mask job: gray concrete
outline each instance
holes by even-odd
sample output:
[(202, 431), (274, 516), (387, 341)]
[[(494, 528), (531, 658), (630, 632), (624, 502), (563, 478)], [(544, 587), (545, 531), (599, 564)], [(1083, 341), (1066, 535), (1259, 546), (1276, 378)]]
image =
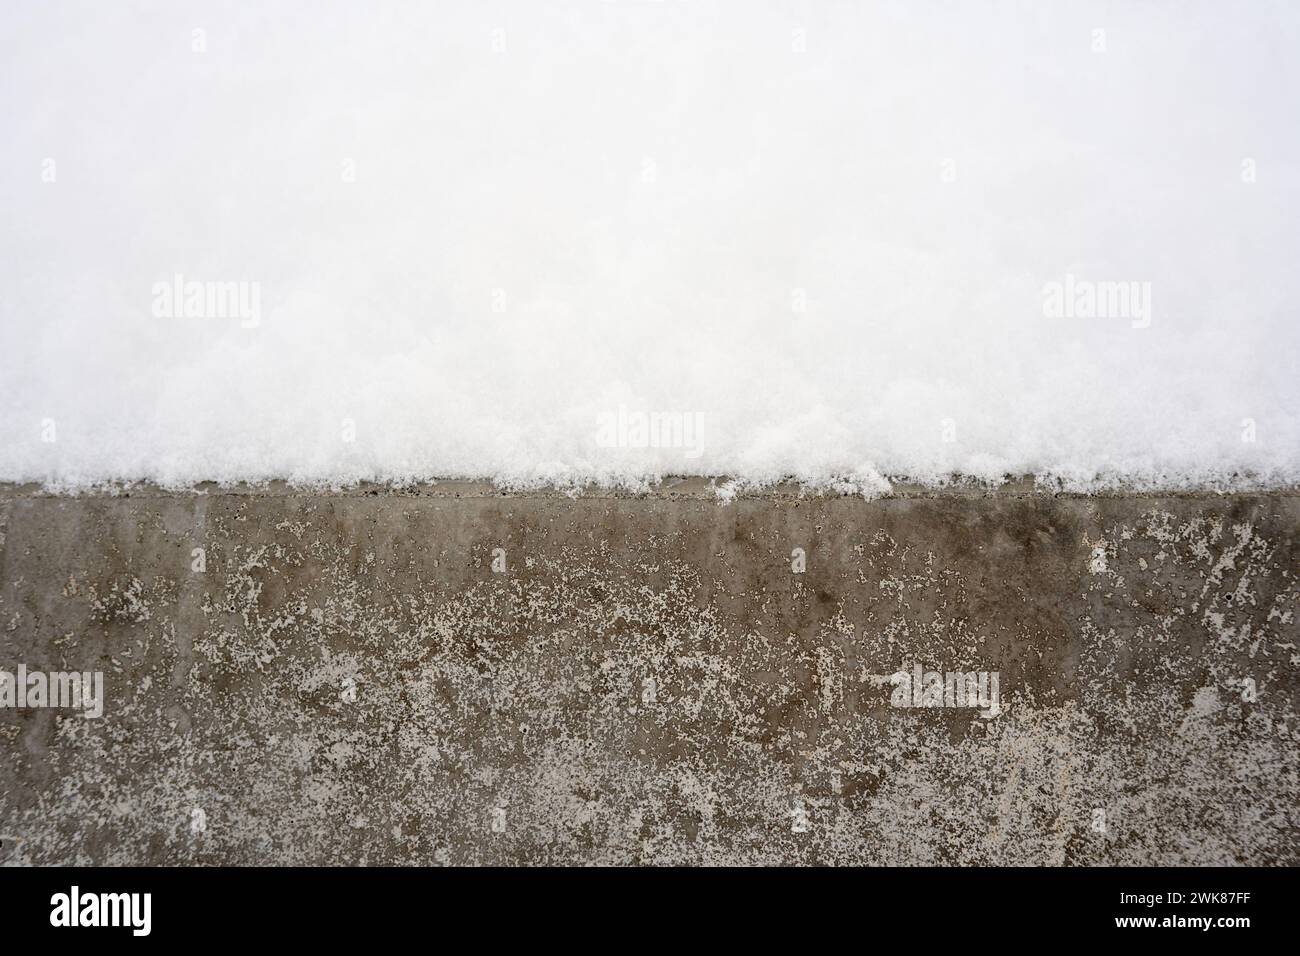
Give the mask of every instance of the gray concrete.
[[(103, 670), (107, 684), (103, 719), (43, 708), (0, 709), (0, 863), (481, 863), (1298, 864), (1298, 545), (1300, 501), (1295, 495), (1052, 497), (1018, 486), (994, 494), (907, 492), (887, 499), (800, 497), (788, 489), (719, 504), (699, 481), (640, 496), (501, 495), (478, 485), (443, 484), (394, 493), (301, 494), (290, 489), (68, 498), (0, 487), (0, 669)], [(970, 707), (894, 707), (889, 675), (916, 662), (929, 669), (997, 672), (1003, 712), (987, 719)], [(806, 572), (792, 571), (792, 549), (806, 549)]]

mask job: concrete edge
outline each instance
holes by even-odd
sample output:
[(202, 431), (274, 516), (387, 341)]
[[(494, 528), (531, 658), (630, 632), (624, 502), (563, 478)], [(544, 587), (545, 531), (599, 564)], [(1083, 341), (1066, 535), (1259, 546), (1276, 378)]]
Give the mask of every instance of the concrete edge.
[[(504, 488), (486, 480), (440, 479), (400, 484), (366, 481), (339, 487), (325, 487), (278, 480), (262, 483), (234, 483), (205, 482), (187, 488), (167, 488), (148, 482), (108, 484), (74, 491), (51, 488), (36, 482), (0, 482), (0, 500), (47, 498), (171, 498), (197, 496), (228, 497), (292, 497), (499, 498), (638, 499), (730, 501), (738, 499), (787, 500), (856, 497), (856, 492), (828, 487), (805, 485), (791, 479), (762, 485), (741, 484), (728, 488), (729, 476), (670, 476), (641, 488), (592, 485), (569, 487), (548, 485), (531, 488)], [(996, 498), (1227, 498), (1264, 495), (1287, 497), (1300, 496), (1300, 485), (1283, 486), (1247, 484), (1239, 487), (1149, 488), (1106, 488), (1098, 490), (1072, 490), (1021, 475), (994, 486), (974, 479), (957, 478), (943, 485), (926, 485), (902, 480), (892, 481), (890, 491), (866, 496), (873, 499)]]

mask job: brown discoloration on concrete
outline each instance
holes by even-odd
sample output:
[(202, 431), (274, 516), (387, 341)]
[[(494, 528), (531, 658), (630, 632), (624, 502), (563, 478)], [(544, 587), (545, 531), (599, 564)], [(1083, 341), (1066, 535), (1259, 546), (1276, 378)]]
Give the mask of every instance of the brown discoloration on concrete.
[[(106, 671), (106, 717), (96, 722), (67, 711), (0, 710), (0, 861), (10, 863), (1191, 863), (1298, 863), (1297, 545), (1300, 499), (1290, 495), (1062, 498), (1015, 489), (999, 494), (902, 494), (878, 501), (777, 492), (721, 504), (693, 488), (641, 496), (498, 495), (478, 485), (457, 492), (309, 494), (291, 491), (59, 498), (12, 488), (0, 498), (0, 668)], [(1003, 714), (984, 720), (974, 710), (893, 708), (887, 676), (915, 661), (931, 669), (999, 672)], [(807, 572), (791, 572), (793, 548), (806, 550)], [(206, 572), (191, 571), (194, 547), (206, 549)], [(493, 548), (505, 549), (506, 573), (493, 573)], [(1259, 688), (1256, 701), (1241, 699), (1246, 677)]]

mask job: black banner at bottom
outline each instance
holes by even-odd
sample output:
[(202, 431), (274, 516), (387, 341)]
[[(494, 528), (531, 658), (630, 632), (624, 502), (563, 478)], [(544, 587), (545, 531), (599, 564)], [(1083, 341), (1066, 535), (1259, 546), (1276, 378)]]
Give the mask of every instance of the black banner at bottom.
[(790, 930), (807, 940), (828, 933), (860, 937), (864, 945), (882, 944), (906, 927), (905, 936), (961, 949), (996, 944), (1109, 939), (1185, 944), (1194, 939), (1221, 945), (1269, 939), (1295, 926), (1294, 871), (1282, 869), (941, 869), (563, 870), (287, 869), (0, 868), (7, 943), (64, 936), (84, 944), (160, 941), (326, 943), (334, 945), (404, 939), (429, 928), (458, 926), (472, 938), (485, 930), (495, 943), (512, 932), (534, 936), (540, 945), (562, 932), (614, 944), (672, 929), (675, 946), (711, 938), (775, 940)]

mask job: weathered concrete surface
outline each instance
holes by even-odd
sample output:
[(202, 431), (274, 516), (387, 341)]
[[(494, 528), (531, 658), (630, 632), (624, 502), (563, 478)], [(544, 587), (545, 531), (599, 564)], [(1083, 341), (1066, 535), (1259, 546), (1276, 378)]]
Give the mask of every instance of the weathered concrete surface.
[[(474, 486), (441, 486), (411, 494), (226, 493), (59, 498), (12, 487), (0, 494), (0, 669), (104, 670), (107, 700), (102, 720), (46, 709), (0, 710), (0, 861), (7, 863), (760, 863), (1299, 864), (1297, 545), (1300, 499), (1292, 495), (1073, 498), (1011, 492), (904, 496), (873, 501), (774, 494), (719, 504), (693, 488), (641, 497), (502, 496)], [(1003, 713), (987, 720), (971, 709), (893, 707), (887, 676), (916, 662), (940, 670), (998, 671)], [(792, 572), (792, 549), (806, 549), (807, 572)], [(192, 549), (205, 548), (206, 570), (192, 571)], [(504, 549), (505, 573), (492, 571), (494, 548)]]

